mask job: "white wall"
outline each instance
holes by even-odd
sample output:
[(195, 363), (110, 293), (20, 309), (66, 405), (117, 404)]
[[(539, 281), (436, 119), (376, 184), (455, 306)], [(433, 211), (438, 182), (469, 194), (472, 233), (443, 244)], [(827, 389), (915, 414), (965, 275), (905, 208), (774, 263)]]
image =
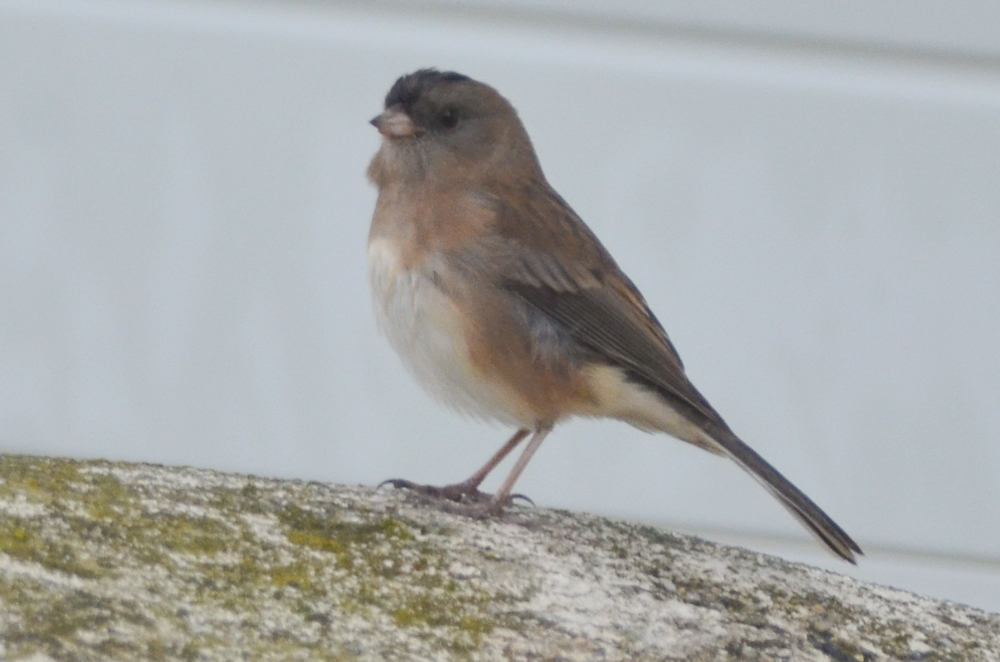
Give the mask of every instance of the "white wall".
[[(721, 4), (629, 2), (613, 17), (589, 4), (485, 2), (449, 10), (449, 3), (360, 5), (330, 3), (0, 0), (0, 450), (177, 463), (307, 479), (372, 483), (394, 476), (441, 484), (464, 478), (493, 452), (509, 432), (455, 417), (422, 395), (374, 330), (367, 290), (363, 247), (375, 194), (362, 174), (379, 141), (370, 120), (396, 76), (426, 65), (455, 69), (491, 83), (518, 106), (551, 181), (604, 240), (664, 322), (698, 386), (742, 436), (830, 512), (871, 553), (853, 574), (1000, 611), (1000, 112), (1000, 24), (991, 5), (962, 4), (966, 14), (915, 2), (906, 22), (894, 22), (893, 2), (866, 3), (869, 13), (831, 12), (829, 3), (803, 3), (797, 16), (763, 2), (761, 13), (725, 12)], [(805, 540), (795, 522), (740, 470), (705, 453), (616, 424), (582, 421), (557, 430), (517, 485), (541, 505), (590, 510), (680, 527), (847, 571)]]

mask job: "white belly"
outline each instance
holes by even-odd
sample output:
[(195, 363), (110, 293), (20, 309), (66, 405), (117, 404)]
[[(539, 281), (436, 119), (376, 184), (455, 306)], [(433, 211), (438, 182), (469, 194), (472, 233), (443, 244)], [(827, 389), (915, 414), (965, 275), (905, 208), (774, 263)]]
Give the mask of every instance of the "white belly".
[(533, 422), (520, 420), (513, 395), (493, 378), (478, 371), (471, 361), (465, 339), (464, 320), (453, 300), (438, 288), (432, 280), (433, 259), (419, 269), (402, 269), (397, 248), (388, 239), (376, 238), (369, 242), (368, 251), (369, 271), (377, 323), (408, 369), (431, 395), (445, 404), (463, 413), (516, 426), (530, 426)]

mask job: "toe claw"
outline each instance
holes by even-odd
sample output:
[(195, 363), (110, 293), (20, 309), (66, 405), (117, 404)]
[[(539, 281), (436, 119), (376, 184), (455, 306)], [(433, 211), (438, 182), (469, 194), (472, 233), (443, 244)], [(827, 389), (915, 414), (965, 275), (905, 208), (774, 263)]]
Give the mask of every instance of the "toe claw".
[(509, 496), (507, 500), (507, 504), (513, 504), (516, 499), (521, 499), (529, 503), (532, 507), (537, 507), (534, 501), (529, 497), (521, 493), (517, 493)]
[(386, 485), (391, 485), (396, 489), (414, 489), (420, 487), (416, 484), (404, 479), (387, 479), (377, 485), (376, 489), (379, 489)]

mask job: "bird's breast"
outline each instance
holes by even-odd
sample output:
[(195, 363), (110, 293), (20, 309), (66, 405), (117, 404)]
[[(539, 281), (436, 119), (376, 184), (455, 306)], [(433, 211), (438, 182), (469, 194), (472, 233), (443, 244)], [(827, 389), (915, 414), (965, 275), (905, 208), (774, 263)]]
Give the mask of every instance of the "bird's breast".
[(431, 251), (419, 261), (404, 258), (404, 246), (393, 238), (376, 236), (369, 239), (368, 252), (369, 272), (377, 324), (408, 369), (432, 396), (460, 412), (517, 426), (530, 426), (535, 424), (512, 389), (475, 364), (469, 342), (470, 321), (456, 300), (447, 293), (447, 280), (453, 277), (443, 259)]

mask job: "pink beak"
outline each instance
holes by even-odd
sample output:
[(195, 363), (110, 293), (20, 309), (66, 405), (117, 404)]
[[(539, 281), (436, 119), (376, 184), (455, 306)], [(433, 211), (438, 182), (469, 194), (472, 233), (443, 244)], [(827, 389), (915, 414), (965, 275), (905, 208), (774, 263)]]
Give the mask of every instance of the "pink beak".
[(412, 137), (417, 133), (410, 117), (396, 106), (394, 107), (387, 109), (381, 114), (371, 120), (371, 124), (375, 126), (382, 135), (389, 138)]

